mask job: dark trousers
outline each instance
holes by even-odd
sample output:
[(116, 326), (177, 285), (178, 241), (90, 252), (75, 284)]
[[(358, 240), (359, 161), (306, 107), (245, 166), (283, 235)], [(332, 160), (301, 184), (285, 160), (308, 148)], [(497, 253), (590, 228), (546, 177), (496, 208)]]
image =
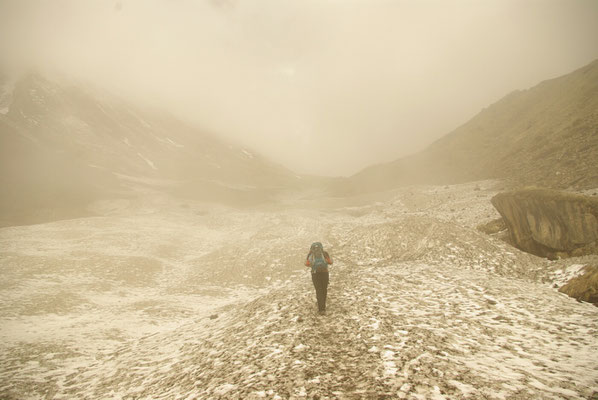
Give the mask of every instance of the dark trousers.
[(329, 272), (317, 272), (312, 274), (312, 281), (315, 287), (318, 306), (319, 311), (325, 311), (326, 307), (327, 288), (329, 283)]

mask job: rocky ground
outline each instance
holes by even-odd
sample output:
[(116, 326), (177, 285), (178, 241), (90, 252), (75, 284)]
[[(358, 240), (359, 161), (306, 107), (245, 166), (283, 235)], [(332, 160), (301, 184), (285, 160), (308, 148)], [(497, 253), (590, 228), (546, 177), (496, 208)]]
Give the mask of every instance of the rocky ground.
[[(149, 399), (262, 398), (471, 398), (506, 399), (550, 398), (583, 399), (598, 396), (598, 308), (567, 297), (555, 290), (594, 258), (572, 259), (550, 262), (521, 252), (500, 240), (477, 231), (475, 226), (498, 217), (489, 200), (499, 187), (496, 182), (485, 181), (466, 185), (403, 188), (379, 200), (340, 205), (332, 199), (319, 208), (311, 201), (270, 210), (238, 211), (188, 203), (174, 206), (166, 200), (140, 204), (117, 203), (103, 204), (105, 216), (0, 230), (0, 268), (2, 272), (0, 320), (0, 398), (145, 398)], [(318, 316), (309, 274), (301, 265), (311, 241), (321, 240), (333, 257), (327, 315)]]

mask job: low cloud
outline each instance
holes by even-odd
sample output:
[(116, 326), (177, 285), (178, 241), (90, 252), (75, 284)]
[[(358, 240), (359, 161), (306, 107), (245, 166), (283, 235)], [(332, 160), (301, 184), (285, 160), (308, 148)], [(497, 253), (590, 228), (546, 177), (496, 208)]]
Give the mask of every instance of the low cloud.
[(51, 1), (4, 0), (0, 5), (0, 49), (5, 69), (37, 68), (92, 82), (131, 99), (166, 108), (216, 134), (244, 144), (297, 171), (325, 175), (349, 175), (371, 163), (386, 161), (414, 152), (464, 122), (481, 109), (514, 89), (529, 87), (543, 80), (567, 73), (598, 57), (598, 3), (594, 1), (503, 1), (406, 1), (262, 0), (215, 0), (202, 2), (187, 0)]

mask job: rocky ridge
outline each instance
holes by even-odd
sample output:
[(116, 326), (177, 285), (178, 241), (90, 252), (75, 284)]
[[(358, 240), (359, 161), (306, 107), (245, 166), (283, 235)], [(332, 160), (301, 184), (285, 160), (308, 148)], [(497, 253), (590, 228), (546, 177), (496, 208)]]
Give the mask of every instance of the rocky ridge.
[(487, 179), (504, 179), (513, 187), (531, 185), (559, 189), (575, 188), (580, 189), (595, 188), (598, 184), (598, 130), (598, 59), (581, 68), (566, 75), (545, 81), (529, 89), (514, 91), (481, 111), (464, 124), (441, 138), (419, 153), (389, 163), (370, 166), (334, 188), (340, 192), (358, 192), (366, 190), (381, 190), (411, 184), (448, 184)]

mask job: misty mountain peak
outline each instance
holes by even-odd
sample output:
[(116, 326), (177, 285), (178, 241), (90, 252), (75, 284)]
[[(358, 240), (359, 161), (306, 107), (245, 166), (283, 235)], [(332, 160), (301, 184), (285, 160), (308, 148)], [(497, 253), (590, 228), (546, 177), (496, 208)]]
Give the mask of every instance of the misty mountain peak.
[(107, 196), (132, 195), (139, 190), (139, 185), (204, 200), (249, 204), (264, 201), (282, 188), (296, 184), (297, 178), (292, 172), (261, 157), (252, 150), (232, 144), (163, 112), (150, 110), (80, 84), (67, 84), (49, 80), (38, 74), (29, 74), (10, 84), (5, 84), (1, 102), (3, 112), (0, 116), (3, 159), (2, 181), (16, 188), (13, 195), (5, 194), (2, 204), (10, 204), (3, 210), (11, 214), (19, 204), (14, 202), (14, 196), (27, 192), (30, 199), (35, 208), (43, 207), (45, 190), (55, 185), (61, 187), (59, 195), (49, 199), (47, 206), (54, 207), (56, 202), (67, 204), (73, 209), (84, 208), (87, 202)]

